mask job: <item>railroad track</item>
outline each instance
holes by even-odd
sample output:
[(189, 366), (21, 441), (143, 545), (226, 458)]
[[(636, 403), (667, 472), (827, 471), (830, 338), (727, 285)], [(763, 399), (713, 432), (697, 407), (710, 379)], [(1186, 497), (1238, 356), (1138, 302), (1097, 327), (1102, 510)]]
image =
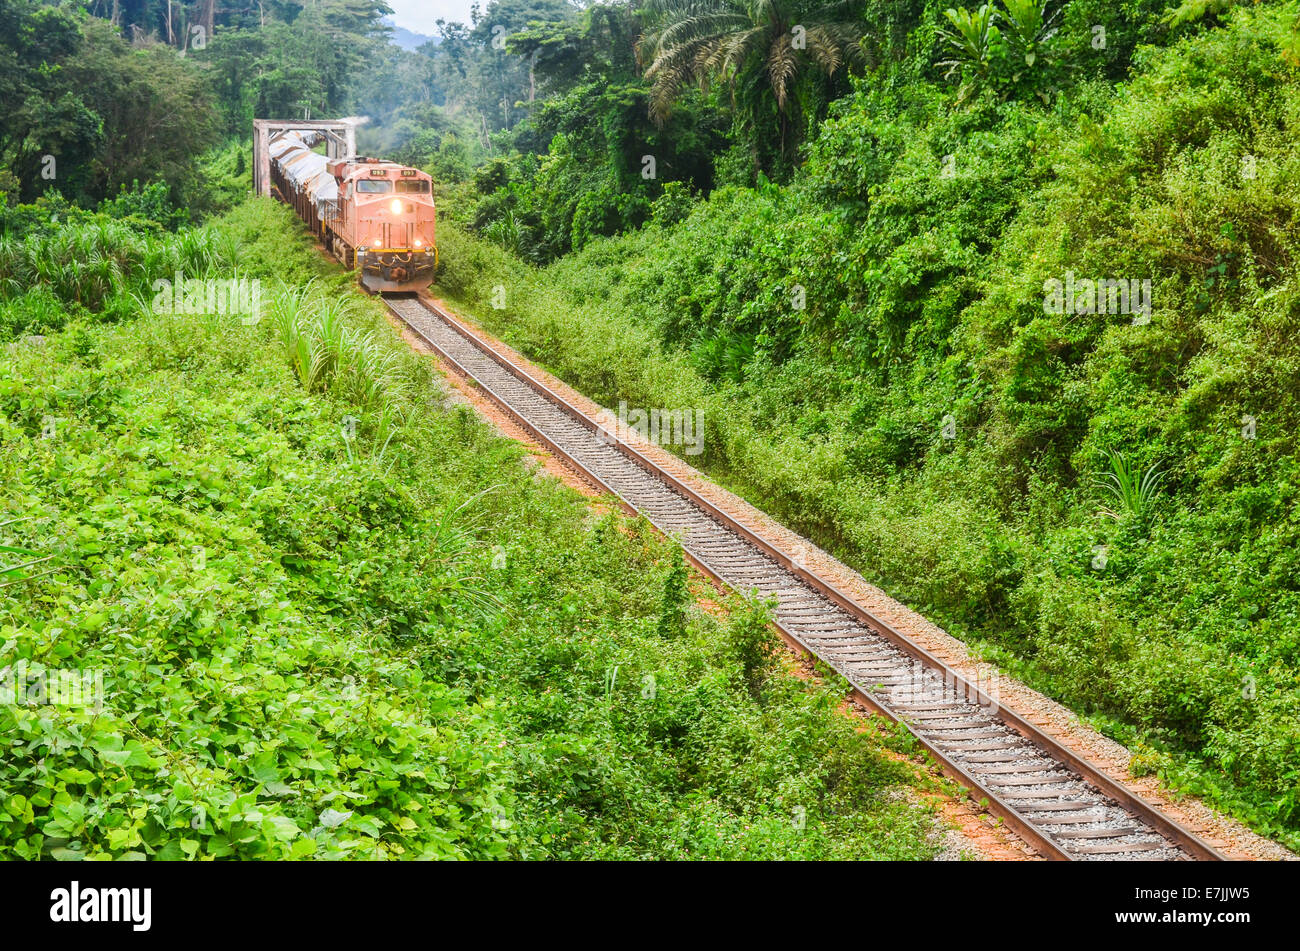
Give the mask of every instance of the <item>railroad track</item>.
[(949, 774), (988, 801), (990, 809), (1045, 857), (1066, 860), (1219, 860), (1225, 856), (995, 700), (986, 690), (971, 682), (803, 566), (801, 553), (785, 553), (702, 497), (474, 335), (452, 315), (424, 299), (391, 298), (384, 301), (393, 314), (437, 351), (450, 367), (469, 380), (543, 444), (665, 534), (677, 538), (693, 564), (734, 590), (776, 600), (775, 623), (785, 637), (844, 675), (862, 704), (906, 726)]

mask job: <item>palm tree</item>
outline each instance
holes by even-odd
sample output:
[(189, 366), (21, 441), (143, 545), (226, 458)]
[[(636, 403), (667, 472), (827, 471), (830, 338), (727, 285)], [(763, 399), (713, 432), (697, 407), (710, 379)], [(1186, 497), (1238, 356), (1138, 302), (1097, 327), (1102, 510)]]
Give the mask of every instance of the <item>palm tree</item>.
[(680, 92), (689, 85), (707, 86), (713, 78), (728, 82), (734, 104), (757, 131), (764, 123), (763, 115), (774, 104), (781, 156), (788, 156), (802, 130), (797, 118), (798, 86), (812, 73), (833, 77), (840, 68), (864, 63), (867, 58), (863, 43), (868, 28), (862, 17), (863, 0), (836, 0), (827, 4), (814, 0), (649, 0), (646, 10), (654, 27), (643, 34), (636, 48), (651, 85), (650, 115), (662, 123)]

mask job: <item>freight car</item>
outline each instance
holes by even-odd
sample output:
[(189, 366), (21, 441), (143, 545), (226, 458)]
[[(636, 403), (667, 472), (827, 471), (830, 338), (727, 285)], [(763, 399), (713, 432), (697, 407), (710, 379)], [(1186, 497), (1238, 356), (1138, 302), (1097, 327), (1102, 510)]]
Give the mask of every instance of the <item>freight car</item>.
[(312, 150), (318, 139), (317, 132), (290, 130), (279, 134), (268, 144), (273, 191), (304, 220), (329, 251), (345, 265), (358, 271), (360, 284), (372, 292), (418, 291), (428, 287), (434, 277), (437, 259), (435, 239), (436, 212), (430, 176), (417, 169), (368, 157), (327, 158)]

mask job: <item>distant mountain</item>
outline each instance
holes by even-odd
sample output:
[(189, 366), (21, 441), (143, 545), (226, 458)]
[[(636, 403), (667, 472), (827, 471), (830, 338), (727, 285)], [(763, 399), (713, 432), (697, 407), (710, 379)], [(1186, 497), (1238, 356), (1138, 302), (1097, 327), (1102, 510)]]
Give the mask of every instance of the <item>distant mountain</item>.
[(411, 31), (397, 25), (389, 17), (382, 20), (392, 31), (391, 42), (403, 49), (413, 51), (428, 42), (438, 43), (438, 38)]

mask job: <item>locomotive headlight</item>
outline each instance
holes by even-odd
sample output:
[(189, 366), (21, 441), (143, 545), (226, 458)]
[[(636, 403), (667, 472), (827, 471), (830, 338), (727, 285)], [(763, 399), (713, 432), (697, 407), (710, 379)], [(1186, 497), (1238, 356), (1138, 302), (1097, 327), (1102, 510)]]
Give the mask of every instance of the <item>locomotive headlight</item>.
[(403, 202), (399, 199), (393, 199), (390, 204), (390, 208), (393, 214), (401, 214), (403, 207)]
[(377, 249), (382, 246), (381, 240), (377, 239), (373, 243), (373, 247)]
[(414, 241), (414, 246), (417, 248), (423, 248), (423, 243), (421, 239), (416, 238)]

